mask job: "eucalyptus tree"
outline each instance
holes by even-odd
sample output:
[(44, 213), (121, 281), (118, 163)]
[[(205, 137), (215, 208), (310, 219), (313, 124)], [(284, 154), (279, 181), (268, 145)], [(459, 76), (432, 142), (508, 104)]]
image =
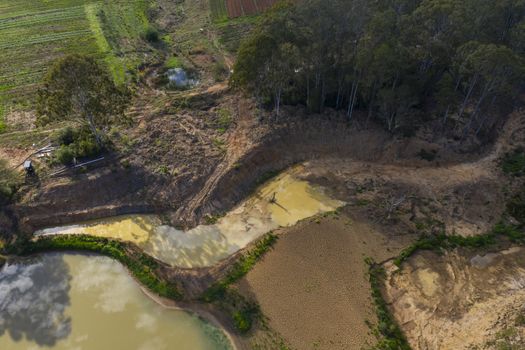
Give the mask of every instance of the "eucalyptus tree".
[(93, 57), (74, 54), (59, 59), (49, 71), (46, 76), (42, 87), (38, 93), (37, 105), (38, 121), (42, 124), (64, 120), (73, 120), (89, 127), (99, 147), (103, 147), (102, 134), (103, 130), (117, 120), (122, 117), (130, 95), (125, 89), (117, 87), (108, 71)]

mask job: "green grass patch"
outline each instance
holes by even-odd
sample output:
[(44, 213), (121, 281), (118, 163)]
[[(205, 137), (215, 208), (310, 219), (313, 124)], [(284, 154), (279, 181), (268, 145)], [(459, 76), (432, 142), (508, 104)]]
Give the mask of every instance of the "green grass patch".
[(231, 113), (228, 109), (226, 109), (222, 108), (218, 110), (217, 115), (217, 124), (218, 128), (217, 130), (222, 134), (226, 132), (230, 127), (233, 121)]
[(519, 148), (510, 153), (506, 154), (501, 162), (501, 166), (504, 173), (508, 175), (517, 176), (522, 176), (525, 172), (525, 153), (523, 149)]
[(5, 120), (5, 106), (2, 104), (0, 104), (0, 134), (4, 133), (7, 129), (7, 126)]
[(372, 261), (367, 258), (366, 262), (369, 266), (369, 281), (372, 292), (372, 298), (375, 308), (377, 319), (377, 325), (374, 331), (375, 334), (378, 339), (378, 343), (370, 349), (372, 350), (409, 350), (411, 349), (404, 335), (389, 310), (386, 302), (383, 297), (381, 292), (382, 284), (385, 278), (386, 273), (382, 267), (377, 265)]
[(269, 233), (256, 243), (255, 247), (248, 252), (241, 256), (228, 272), (224, 278), (211, 285), (203, 294), (201, 298), (204, 302), (213, 303), (222, 309), (229, 316), (234, 327), (241, 333), (246, 333), (250, 331), (255, 321), (262, 319), (262, 314), (257, 303), (248, 301), (230, 285), (238, 281), (248, 273), (255, 265), (273, 246), (277, 240), (277, 236)]
[(458, 235), (451, 235), (441, 234), (421, 237), (420, 239), (402, 251), (393, 261), (395, 265), (399, 267), (416, 252), (422, 250), (433, 250), (437, 251), (444, 250), (448, 250), (461, 247), (468, 248), (485, 248), (497, 244), (497, 237), (504, 237), (513, 243), (520, 244), (525, 244), (525, 234), (518, 226), (501, 223), (497, 223), (491, 231), (487, 234), (465, 237)]
[(23, 255), (28, 255), (52, 251), (67, 251), (71, 250), (93, 252), (107, 256), (116, 260), (123, 264), (139, 282), (158, 295), (164, 297), (177, 300), (183, 298), (177, 287), (167, 281), (162, 280), (157, 274), (156, 271), (160, 266), (158, 262), (150, 256), (146, 254), (130, 248), (130, 244), (110, 239), (83, 235), (58, 235), (52, 236), (42, 237), (34, 241), (24, 241), (8, 248), (8, 252)]
[(231, 285), (239, 280), (247, 274), (264, 255), (266, 253), (271, 249), (276, 242), (278, 238), (275, 234), (269, 233), (256, 243), (255, 247), (240, 257), (239, 259), (232, 267), (225, 277), (221, 280), (213, 284), (203, 295), (202, 299), (209, 302), (219, 299), (223, 296), (226, 289)]
[(170, 69), (178, 68), (182, 68), (183, 66), (183, 64), (179, 57), (173, 56), (174, 57), (170, 57), (165, 63), (165, 68)]

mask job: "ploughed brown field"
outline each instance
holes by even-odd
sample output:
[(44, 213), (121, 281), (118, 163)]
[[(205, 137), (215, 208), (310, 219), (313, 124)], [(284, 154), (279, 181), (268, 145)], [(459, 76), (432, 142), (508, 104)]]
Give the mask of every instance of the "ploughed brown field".
[(261, 12), (267, 9), (277, 2), (277, 0), (226, 0), (227, 9), (229, 18), (233, 18), (248, 15), (253, 15)]

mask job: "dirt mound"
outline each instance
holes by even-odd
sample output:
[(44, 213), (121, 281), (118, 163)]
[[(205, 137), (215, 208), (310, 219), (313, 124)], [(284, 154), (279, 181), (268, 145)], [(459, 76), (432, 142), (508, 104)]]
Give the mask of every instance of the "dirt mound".
[(459, 251), (440, 255), (430, 252), (423, 252), (410, 259), (399, 273), (390, 273), (386, 287), (386, 296), (398, 321), (406, 335), (413, 349), (438, 350), (458, 350), (476, 347), (482, 349), (491, 349), (499, 342), (499, 349), (522, 349), (525, 345), (525, 324), (520, 320), (525, 302), (525, 249), (516, 247), (488, 252)]

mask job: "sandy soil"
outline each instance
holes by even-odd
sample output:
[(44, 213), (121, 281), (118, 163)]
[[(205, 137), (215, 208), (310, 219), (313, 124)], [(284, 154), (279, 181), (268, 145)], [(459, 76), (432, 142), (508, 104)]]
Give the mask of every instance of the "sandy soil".
[(364, 258), (370, 256), (379, 261), (396, 254), (400, 248), (406, 245), (411, 237), (407, 236), (388, 237), (384, 234), (377, 232), (372, 226), (345, 214), (304, 221), (291, 228), (282, 230), (282, 234), (274, 249), (265, 256), (264, 260), (255, 267), (239, 285), (240, 290), (258, 301), (264, 314), (268, 317), (270, 327), (277, 331), (293, 349), (359, 349), (368, 342), (373, 342), (374, 338), (365, 322), (366, 320), (375, 321), (370, 296), (370, 288), (367, 279)]
[(408, 261), (400, 272), (389, 274), (385, 296), (391, 304), (396, 318), (401, 326), (414, 350), (510, 349), (525, 349), (525, 324), (517, 318), (519, 314), (523, 315), (525, 302), (525, 247), (503, 248), (488, 252), (461, 250), (440, 255), (430, 252), (419, 253)]

